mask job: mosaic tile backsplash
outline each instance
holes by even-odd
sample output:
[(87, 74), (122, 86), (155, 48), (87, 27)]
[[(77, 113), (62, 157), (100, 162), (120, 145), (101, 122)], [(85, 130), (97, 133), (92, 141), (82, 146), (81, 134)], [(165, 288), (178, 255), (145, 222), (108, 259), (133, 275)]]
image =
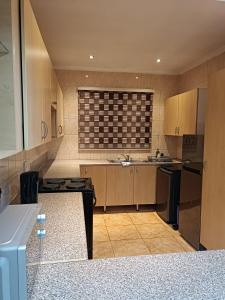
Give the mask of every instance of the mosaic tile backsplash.
[(78, 99), (79, 103), (79, 149), (150, 149), (151, 147), (152, 119), (153, 101), (153, 93), (112, 91), (84, 90), (79, 90), (79, 95)]

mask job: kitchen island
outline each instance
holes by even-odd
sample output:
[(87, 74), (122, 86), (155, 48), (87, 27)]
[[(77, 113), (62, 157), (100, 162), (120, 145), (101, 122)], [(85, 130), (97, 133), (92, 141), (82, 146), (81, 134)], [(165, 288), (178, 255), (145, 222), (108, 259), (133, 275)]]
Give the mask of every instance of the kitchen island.
[[(28, 273), (28, 299), (40, 300), (99, 299), (155, 299), (159, 300), (168, 299), (225, 299), (225, 250), (154, 255), (93, 260), (87, 260), (86, 240), (84, 226), (82, 199), (81, 193), (40, 194), (39, 199), (43, 206), (49, 221), (46, 225), (49, 242), (43, 244), (43, 250), (44, 256), (38, 266), (38, 273), (35, 265), (29, 265), (27, 269)], [(33, 277), (36, 273), (36, 277), (33, 285)]]
[[(58, 300), (93, 299), (143, 299), (152, 299), (163, 300), (174, 299), (178, 300), (189, 299), (197, 300), (204, 299), (225, 299), (225, 257), (225, 251), (207, 251), (203, 252), (198, 252), (149, 256), (129, 257), (111, 259), (51, 264), (39, 266), (39, 269), (32, 294), (28, 296), (33, 300), (39, 299), (46, 300), (53, 299)], [(32, 267), (27, 271), (32, 272)]]

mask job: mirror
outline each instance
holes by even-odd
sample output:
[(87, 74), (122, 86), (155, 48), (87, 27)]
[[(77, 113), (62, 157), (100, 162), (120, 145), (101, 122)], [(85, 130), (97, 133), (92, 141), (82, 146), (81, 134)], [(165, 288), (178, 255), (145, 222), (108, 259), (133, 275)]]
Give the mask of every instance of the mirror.
[(22, 121), (21, 80), (20, 57), (19, 8), (19, 0), (1, 0), (0, 3), (0, 159), (11, 155), (21, 151), (23, 147), (22, 132)]

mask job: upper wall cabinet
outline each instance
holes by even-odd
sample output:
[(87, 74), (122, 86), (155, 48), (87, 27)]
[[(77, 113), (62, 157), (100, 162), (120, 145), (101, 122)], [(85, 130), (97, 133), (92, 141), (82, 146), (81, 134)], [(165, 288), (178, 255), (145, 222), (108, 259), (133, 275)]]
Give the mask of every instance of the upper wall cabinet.
[(1, 0), (0, 3), (0, 129), (0, 159), (11, 155), (21, 151), (23, 147), (22, 128), (22, 111), (21, 88), (21, 80), (20, 76), (21, 72), (20, 61), (20, 44), (19, 21), (19, 0)]
[[(204, 101), (206, 101), (206, 89), (195, 89), (175, 96), (167, 99), (165, 103), (165, 112), (164, 131), (165, 135), (169, 135), (182, 136), (186, 134), (197, 134), (197, 113), (204, 113), (202, 109), (198, 112), (198, 108), (201, 104), (201, 107), (204, 106)], [(198, 116), (198, 120), (204, 122), (204, 116)]]
[(30, 149), (42, 144), (50, 141), (52, 137), (52, 104), (57, 104), (58, 90), (58, 82), (49, 56), (43, 40), (35, 17), (29, 0), (23, 0), (21, 5), (22, 27), (22, 40), (23, 82), (24, 106), (24, 130), (25, 148)]
[(22, 3), (22, 39), (23, 61), (23, 85), (24, 107), (24, 130), (25, 148), (28, 149), (35, 147), (51, 139), (51, 116), (51, 72), (52, 66), (35, 18), (29, 0), (24, 0)]

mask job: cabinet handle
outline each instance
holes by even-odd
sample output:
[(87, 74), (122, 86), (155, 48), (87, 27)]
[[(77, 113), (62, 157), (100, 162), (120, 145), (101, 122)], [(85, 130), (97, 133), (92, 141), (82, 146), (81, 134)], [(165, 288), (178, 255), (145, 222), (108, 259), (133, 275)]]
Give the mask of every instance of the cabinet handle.
[(175, 136), (177, 132), (177, 127), (175, 127)]
[(63, 130), (63, 129), (62, 125), (59, 125), (58, 130), (59, 134), (62, 134)]
[(85, 176), (87, 173), (87, 169), (85, 167)]
[(41, 138), (44, 139), (45, 137), (45, 125), (44, 121), (41, 121)]
[(135, 167), (136, 173), (138, 173), (138, 169), (136, 168)]
[(178, 127), (178, 136), (180, 132), (180, 127)]
[(45, 123), (44, 121), (46, 130), (45, 137), (46, 139), (48, 135), (48, 127), (46, 121)]

